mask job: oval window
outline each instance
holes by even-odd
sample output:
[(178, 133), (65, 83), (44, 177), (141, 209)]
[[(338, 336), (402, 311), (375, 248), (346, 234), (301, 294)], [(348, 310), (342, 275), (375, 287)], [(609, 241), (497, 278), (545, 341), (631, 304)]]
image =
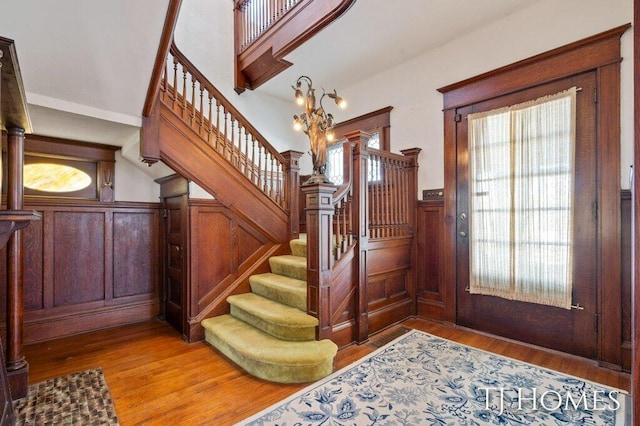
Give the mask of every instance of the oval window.
[(39, 191), (61, 193), (78, 191), (87, 188), (92, 182), (91, 177), (86, 173), (78, 169), (71, 166), (51, 163), (33, 163), (24, 166), (24, 186), (30, 189)]

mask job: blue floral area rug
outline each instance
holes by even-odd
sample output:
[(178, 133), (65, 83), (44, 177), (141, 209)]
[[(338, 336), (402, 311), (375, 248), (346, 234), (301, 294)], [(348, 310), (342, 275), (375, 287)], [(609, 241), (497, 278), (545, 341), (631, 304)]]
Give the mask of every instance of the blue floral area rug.
[(306, 388), (285, 400), (243, 421), (240, 425), (438, 425), (625, 425), (629, 397), (624, 391), (589, 382), (557, 372), (479, 350), (416, 330), (412, 330), (357, 362)]

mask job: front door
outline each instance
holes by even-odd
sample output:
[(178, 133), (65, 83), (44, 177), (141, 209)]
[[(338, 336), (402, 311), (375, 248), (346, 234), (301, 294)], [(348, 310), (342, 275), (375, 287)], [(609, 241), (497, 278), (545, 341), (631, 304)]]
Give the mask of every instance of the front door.
[[(502, 336), (590, 358), (597, 357), (596, 252), (597, 205), (596, 200), (596, 105), (595, 101), (596, 78), (594, 71), (458, 109), (461, 119), (457, 124), (457, 218), (457, 265), (457, 323), (464, 326)], [(576, 133), (573, 222), (574, 229), (573, 286), (572, 305), (579, 305), (578, 309), (564, 309), (540, 304), (509, 300), (499, 297), (473, 294), (469, 294), (470, 276), (469, 241), (475, 231), (470, 226), (469, 164), (467, 114), (493, 110), (561, 92), (574, 86), (580, 88), (576, 100)]]

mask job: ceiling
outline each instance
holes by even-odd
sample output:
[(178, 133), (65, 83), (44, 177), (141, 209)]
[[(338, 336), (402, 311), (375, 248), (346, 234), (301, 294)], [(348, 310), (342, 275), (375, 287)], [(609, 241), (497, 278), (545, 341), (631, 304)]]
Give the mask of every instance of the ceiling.
[[(39, 134), (122, 146), (137, 135), (141, 121), (141, 114), (169, 0), (120, 0), (98, 1), (76, 0), (53, 1), (47, 0), (14, 0), (3, 6), (0, 16), (0, 36), (15, 39), (34, 131)], [(532, 4), (533, 0), (401, 0), (358, 0), (346, 14), (286, 58), (295, 65), (257, 89), (288, 100), (291, 94), (290, 83), (307, 70), (313, 69), (314, 79), (335, 87), (344, 88), (383, 71)]]

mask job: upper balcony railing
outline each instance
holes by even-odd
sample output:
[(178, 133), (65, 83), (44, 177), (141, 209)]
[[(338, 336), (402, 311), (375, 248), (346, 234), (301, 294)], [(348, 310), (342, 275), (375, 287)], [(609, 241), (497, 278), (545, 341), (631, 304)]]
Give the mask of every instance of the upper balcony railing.
[(284, 57), (339, 17), (353, 4), (356, 0), (235, 0), (235, 49), (236, 75), (235, 90), (239, 93), (247, 89), (255, 89), (291, 65)]
[(239, 53), (243, 52), (252, 43), (299, 3), (302, 1), (300, 0), (236, 0), (236, 13), (240, 16), (236, 22), (240, 25), (237, 29), (237, 33), (239, 37)]

